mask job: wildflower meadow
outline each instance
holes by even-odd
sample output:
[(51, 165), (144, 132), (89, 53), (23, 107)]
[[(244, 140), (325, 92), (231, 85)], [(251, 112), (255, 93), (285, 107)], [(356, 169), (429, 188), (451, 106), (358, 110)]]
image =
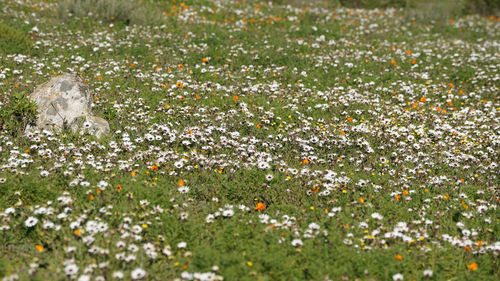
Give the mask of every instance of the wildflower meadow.
[[(7, 280), (372, 280), (500, 280), (500, 166), (500, 19), (493, 8), (477, 12), (466, 7), (470, 1), (387, 1), (387, 6), (349, 6), (349, 1), (249, 0), (0, 0), (0, 279)], [(98, 138), (81, 130), (24, 130), (37, 116), (37, 106), (27, 98), (37, 86), (65, 73), (76, 74), (92, 93), (92, 112), (109, 123), (110, 132)]]

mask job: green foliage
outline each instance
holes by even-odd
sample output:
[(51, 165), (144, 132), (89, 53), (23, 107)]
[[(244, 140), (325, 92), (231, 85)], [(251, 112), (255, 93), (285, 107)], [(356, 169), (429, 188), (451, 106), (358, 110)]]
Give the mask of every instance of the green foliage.
[(32, 48), (32, 42), (30, 38), (22, 31), (7, 24), (3, 22), (0, 22), (0, 53), (9, 54), (14, 54), (18, 53), (21, 54), (25, 54), (29, 52)]
[(58, 14), (60, 18), (68, 18), (73, 16), (82, 17), (90, 16), (104, 22), (128, 25), (139, 24), (146, 25), (160, 23), (162, 15), (159, 10), (155, 8), (153, 4), (146, 4), (131, 0), (72, 0), (68, 1), (61, 1), (58, 5)]
[(478, 13), (484, 15), (500, 15), (500, 1), (496, 0), (467, 0), (464, 4), (464, 12), (469, 13)]
[(340, 0), (340, 2), (343, 6), (347, 7), (360, 8), (376, 8), (397, 7), (402, 7), (406, 6), (407, 2), (407, 0)]
[(446, 23), (450, 20), (459, 16), (463, 13), (463, 1), (450, 0), (436, 1), (408, 1), (406, 8), (406, 13), (407, 17), (421, 21), (426, 22), (430, 21), (434, 21), (438, 23)]
[(354, 8), (386, 8), (390, 7), (401, 8), (405, 8), (408, 16), (419, 20), (426, 21), (431, 20), (439, 22), (442, 21), (446, 21), (464, 14), (472, 14), (477, 13), (483, 15), (499, 15), (500, 11), (500, 1), (492, 0), (442, 0), (438, 1), (426, 0), (339, 0), (340, 4), (345, 7)]
[[(418, 19), (427, 20), (438, 20), (443, 18), (447, 19), (458, 14), (472, 14), (477, 13), (483, 15), (500, 15), (500, 1), (494, 0), (442, 0), (438, 1), (426, 0), (339, 0), (331, 2), (336, 3), (340, 3), (341, 6), (352, 8), (386, 8), (390, 7), (401, 8), (405, 8), (410, 11), (411, 14), (418, 16)], [(286, 3), (286, 1), (278, 0), (274, 0), (280, 3)]]
[(115, 109), (111, 106), (109, 106), (104, 109), (104, 113), (105, 119), (110, 120), (115, 120), (118, 116)]
[(19, 92), (11, 95), (6, 105), (0, 113), (0, 129), (9, 131), (12, 135), (17, 136), (22, 134), (27, 125), (35, 124), (37, 117), (37, 107), (35, 102), (31, 100), (22, 92)]

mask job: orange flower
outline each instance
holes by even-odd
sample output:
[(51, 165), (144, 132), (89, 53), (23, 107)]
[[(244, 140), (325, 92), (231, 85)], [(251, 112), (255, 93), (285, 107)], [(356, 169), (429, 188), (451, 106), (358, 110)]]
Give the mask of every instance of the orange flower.
[(421, 102), (425, 102), (426, 101), (426, 97), (421, 97), (420, 100)]
[(155, 165), (154, 164), (151, 168), (152, 171), (157, 171), (158, 169), (159, 168)]
[(208, 59), (206, 57), (202, 59), (203, 63), (207, 63), (208, 61)]
[(94, 196), (90, 193), (88, 195), (90, 199), (90, 200), (94, 200)]
[(364, 203), (365, 199), (364, 201), (364, 198), (361, 197), (357, 200), (361, 203)]
[(183, 84), (181, 82), (177, 82), (176, 86), (179, 88), (183, 88)]
[(183, 180), (182, 179), (178, 181), (178, 185), (180, 186), (184, 186), (184, 184), (185, 184)]
[(260, 211), (264, 210), (266, 207), (263, 203), (260, 202), (259, 201), (254, 209)]
[(78, 229), (74, 231), (74, 235), (79, 236), (81, 235), (81, 231)]
[(404, 194), (405, 196), (409, 194), (408, 190), (404, 190), (403, 192), (403, 196)]
[(391, 63), (394, 67), (395, 66), (397, 65), (397, 62), (394, 60), (392, 60)]
[(35, 248), (38, 252), (42, 252), (44, 249), (45, 248), (41, 245), (36, 245)]
[(122, 189), (122, 187), (119, 183), (116, 189), (117, 192), (120, 192)]
[(233, 96), (233, 102), (236, 103), (238, 99), (238, 96), (234, 95), (236, 96)]
[(131, 174), (132, 177), (135, 177), (136, 174), (135, 171), (132, 171)]
[(472, 263), (467, 265), (467, 268), (473, 271), (477, 270), (478, 268), (478, 266), (476, 262), (474, 262)]
[(181, 69), (185, 67), (181, 64), (180, 64), (177, 66)]
[(395, 258), (396, 259), (400, 261), (404, 258), (399, 254), (398, 254), (394, 256)]

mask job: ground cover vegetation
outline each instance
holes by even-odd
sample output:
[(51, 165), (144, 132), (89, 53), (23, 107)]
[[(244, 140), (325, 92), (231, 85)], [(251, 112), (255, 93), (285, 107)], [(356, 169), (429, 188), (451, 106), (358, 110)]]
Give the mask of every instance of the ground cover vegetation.
[[(5, 280), (336, 280), (498, 280), (500, 246), (498, 156), (499, 143), (500, 22), (495, 15), (464, 14), (467, 0), (451, 6), (432, 4), (432, 10), (444, 9), (450, 13), (422, 13), (429, 1), (410, 7), (395, 1), (377, 1), (385, 9), (362, 9), (331, 1), (149, 1), (107, 0), (33, 1), (0, 1), (0, 276)], [(93, 112), (109, 121), (112, 133), (99, 139), (78, 133), (39, 131), (24, 134), (22, 128), (33, 120), (36, 110), (26, 96), (38, 85), (63, 72), (77, 73), (94, 92)]]

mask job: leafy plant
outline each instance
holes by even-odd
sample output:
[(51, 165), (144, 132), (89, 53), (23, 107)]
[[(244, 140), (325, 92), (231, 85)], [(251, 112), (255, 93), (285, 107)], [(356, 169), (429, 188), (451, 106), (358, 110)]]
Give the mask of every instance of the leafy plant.
[(11, 95), (4, 109), (0, 110), (0, 129), (9, 131), (12, 135), (17, 136), (21, 134), (26, 129), (27, 125), (31, 125), (35, 123), (37, 119), (37, 106), (35, 102), (31, 100), (26, 96), (24, 92), (19, 92)]

